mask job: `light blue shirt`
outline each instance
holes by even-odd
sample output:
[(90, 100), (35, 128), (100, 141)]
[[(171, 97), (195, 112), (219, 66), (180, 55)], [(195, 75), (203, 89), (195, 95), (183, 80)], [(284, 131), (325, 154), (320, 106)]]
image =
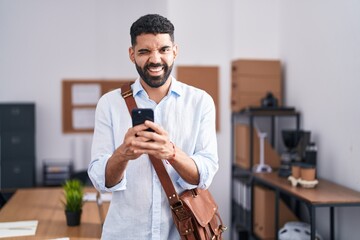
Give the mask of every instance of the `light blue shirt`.
[[(121, 90), (117, 89), (103, 95), (99, 101), (96, 110), (95, 128), (93, 139), (91, 156), (92, 160), (88, 169), (89, 175), (95, 187), (101, 192), (112, 192), (112, 199), (103, 228), (102, 239), (161, 240), (175, 240), (180, 238), (172, 219), (169, 204), (160, 182), (147, 155), (142, 155), (138, 159), (129, 161), (122, 181), (116, 185), (110, 188), (105, 187), (105, 167), (109, 158), (118, 146), (122, 144), (125, 135), (128, 129), (132, 127), (132, 121), (125, 102), (121, 95)], [(150, 99), (137, 78), (132, 87), (135, 100), (139, 108), (153, 108), (155, 121), (168, 132), (170, 140), (192, 158), (196, 164), (200, 175), (199, 185), (192, 185), (184, 181), (170, 164), (164, 164), (171, 178), (178, 193), (197, 187), (205, 189), (209, 187), (218, 168), (218, 162), (215, 117), (215, 107), (212, 98), (204, 91), (177, 81), (173, 76), (172, 81), (168, 94), (157, 104)]]

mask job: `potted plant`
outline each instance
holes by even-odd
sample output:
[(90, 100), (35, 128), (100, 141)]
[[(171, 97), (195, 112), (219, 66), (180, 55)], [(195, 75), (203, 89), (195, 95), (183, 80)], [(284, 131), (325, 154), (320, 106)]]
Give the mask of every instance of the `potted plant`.
[(67, 223), (68, 226), (76, 226), (80, 224), (83, 202), (83, 185), (79, 180), (75, 179), (70, 179), (72, 180), (67, 180), (63, 186), (65, 200), (63, 201)]

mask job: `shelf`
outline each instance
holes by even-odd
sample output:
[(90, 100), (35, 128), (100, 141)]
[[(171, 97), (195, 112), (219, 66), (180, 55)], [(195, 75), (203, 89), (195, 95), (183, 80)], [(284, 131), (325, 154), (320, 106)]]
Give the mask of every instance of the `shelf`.
[[(256, 155), (254, 151), (256, 149), (255, 134), (253, 130), (255, 129), (255, 118), (260, 117), (267, 117), (270, 122), (270, 129), (268, 129), (271, 137), (269, 146), (274, 147), (275, 137), (277, 131), (278, 133), (278, 126), (275, 125), (275, 119), (278, 117), (294, 117), (296, 121), (296, 129), (300, 129), (300, 113), (291, 107), (283, 107), (279, 108), (247, 108), (237, 112), (233, 112), (232, 117), (232, 163), (231, 170), (232, 178), (231, 183), (232, 185), (231, 194), (232, 224), (234, 233), (240, 232), (231, 237), (233, 240), (237, 239), (240, 234), (246, 233), (248, 237), (244, 239), (258, 239), (255, 235), (255, 229), (259, 235), (259, 226), (254, 225), (253, 221), (257, 219), (254, 212), (255, 207), (254, 186), (254, 180), (255, 173), (251, 171), (255, 163)], [(236, 164), (237, 154), (235, 150), (239, 150), (239, 143), (243, 143), (246, 141), (242, 148), (243, 156), (247, 150), (248, 152), (248, 156), (244, 158), (249, 160), (248, 168), (241, 167), (240, 165)], [(240, 124), (237, 117), (248, 117), (249, 121), (247, 123), (249, 127), (248, 134), (241, 134), (236, 131), (236, 125)], [(261, 222), (261, 226), (269, 228), (268, 223)], [(272, 156), (271, 151), (267, 151), (268, 156)], [(243, 138), (239, 138), (236, 134), (240, 134)], [(265, 202), (257, 202), (257, 204), (265, 204)], [(236, 136), (239, 140), (237, 140), (242, 142), (236, 142)], [(264, 207), (262, 206), (255, 209), (261, 209)]]
[(246, 115), (269, 116), (287, 116), (287, 115), (291, 116), (296, 114), (300, 114), (292, 107), (288, 107), (270, 108), (264, 108), (258, 107), (260, 108), (251, 107), (249, 108), (243, 109), (239, 112), (237, 112), (237, 114)]
[(252, 172), (237, 165), (238, 164), (233, 164), (232, 167), (233, 177), (240, 179), (247, 179), (251, 177), (252, 176)]
[(250, 217), (251, 211), (245, 209), (234, 201), (232, 201), (232, 205), (233, 209), (232, 214), (233, 223), (235, 223), (236, 224), (238, 229), (242, 229), (242, 231), (249, 231), (250, 229)]

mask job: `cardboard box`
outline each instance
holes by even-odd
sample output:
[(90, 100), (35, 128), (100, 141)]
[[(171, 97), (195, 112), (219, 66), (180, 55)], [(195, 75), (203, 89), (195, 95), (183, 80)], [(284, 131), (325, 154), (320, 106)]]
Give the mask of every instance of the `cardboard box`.
[(268, 75), (281, 76), (281, 64), (279, 60), (274, 60), (254, 59), (240, 59), (232, 61), (233, 73), (237, 74), (246, 75)]
[(270, 91), (278, 100), (278, 105), (282, 106), (282, 82), (281, 63), (277, 60), (252, 60), (240, 59), (232, 62), (232, 71), (231, 94), (231, 108), (233, 112), (237, 112), (249, 106), (256, 107), (261, 106), (261, 99), (264, 98)]
[(177, 77), (176, 75), (177, 80), (187, 84), (198, 88), (204, 90), (209, 94), (210, 94), (214, 101), (216, 109), (216, 128), (218, 132), (220, 128), (219, 92), (219, 68), (216, 66), (177, 66)]
[[(253, 229), (255, 234), (261, 239), (275, 239), (276, 234), (275, 231), (275, 192), (271, 190), (258, 186), (254, 186), (254, 209)], [(279, 229), (287, 222), (292, 221), (298, 221), (298, 219), (294, 213), (289, 209), (285, 202), (280, 199), (279, 202)]]
[[(245, 169), (250, 169), (250, 129), (248, 125), (244, 124), (236, 124), (235, 131), (235, 147), (236, 164)], [(265, 164), (269, 165), (274, 169), (279, 168), (280, 164), (280, 156), (277, 152), (271, 145), (266, 137), (264, 145), (264, 152)], [(253, 132), (253, 165), (259, 164), (260, 160), (260, 140), (257, 131), (254, 127)]]
[(276, 93), (280, 91), (281, 87), (281, 81), (279, 77), (267, 76), (242, 76), (240, 75), (234, 79), (234, 84), (239, 88), (238, 91), (242, 93), (261, 93), (272, 92)]

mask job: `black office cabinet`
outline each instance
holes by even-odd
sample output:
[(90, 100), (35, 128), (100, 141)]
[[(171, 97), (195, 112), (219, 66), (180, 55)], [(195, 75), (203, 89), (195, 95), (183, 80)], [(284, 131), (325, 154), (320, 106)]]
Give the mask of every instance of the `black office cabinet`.
[(0, 189), (12, 189), (28, 187), (33, 187), (35, 184), (35, 104), (31, 103), (0, 103)]

